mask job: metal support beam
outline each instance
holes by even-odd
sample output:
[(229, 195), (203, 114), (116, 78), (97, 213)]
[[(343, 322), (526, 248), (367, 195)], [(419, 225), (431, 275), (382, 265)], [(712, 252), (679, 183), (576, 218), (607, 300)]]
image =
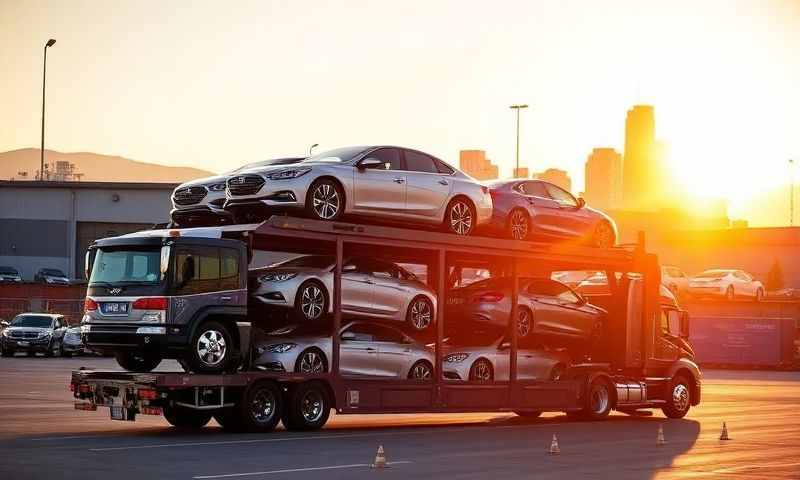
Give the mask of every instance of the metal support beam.
[(343, 239), (340, 237), (336, 237), (336, 264), (334, 272), (333, 305), (334, 314), (333, 318), (332, 337), (332, 349), (331, 372), (335, 377), (339, 377), (340, 343), (341, 317), (341, 297), (342, 283), (341, 279), (343, 260)]
[(437, 333), (435, 344), (435, 363), (436, 391), (434, 404), (440, 406), (444, 404), (443, 392), (442, 389), (444, 385), (443, 372), (443, 354), (442, 347), (444, 336), (444, 325), (445, 319), (444, 315), (446, 294), (445, 296), (445, 280), (447, 276), (446, 259), (445, 249), (438, 249), (436, 284), (437, 301), (436, 322)]
[(511, 346), (509, 354), (510, 356), (509, 363), (510, 367), (509, 378), (509, 403), (511, 403), (513, 389), (516, 384), (518, 369), (517, 357), (518, 339), (518, 331), (517, 324), (519, 317), (519, 307), (518, 303), (519, 287), (519, 283), (517, 263), (517, 258), (512, 258), (512, 290), (511, 295), (512, 311), (509, 328), (510, 328), (510, 340)]

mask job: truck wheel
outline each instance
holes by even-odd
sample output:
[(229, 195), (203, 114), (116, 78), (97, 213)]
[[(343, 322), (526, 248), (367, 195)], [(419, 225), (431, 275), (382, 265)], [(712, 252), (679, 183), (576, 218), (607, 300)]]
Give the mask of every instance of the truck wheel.
[(124, 369), (133, 372), (142, 373), (146, 373), (151, 371), (159, 365), (162, 359), (158, 356), (131, 352), (117, 352), (115, 356), (118, 364)]
[(247, 432), (267, 433), (273, 430), (281, 419), (284, 409), (284, 401), (280, 387), (277, 383), (270, 381), (261, 381), (255, 383), (248, 388), (239, 407), (240, 426), (235, 420), (230, 427), (240, 427)]
[(691, 387), (687, 378), (682, 375), (676, 375), (670, 383), (670, 387), (666, 400), (666, 404), (662, 409), (663, 413), (669, 418), (677, 419), (682, 418), (687, 414), (691, 404)]
[(283, 420), (284, 425), (287, 429), (304, 431), (317, 430), (323, 427), (328, 419), (332, 405), (326, 388), (322, 382), (312, 381), (299, 384), (288, 392), (288, 402)]
[(581, 418), (587, 420), (597, 420), (602, 419), (608, 416), (612, 408), (612, 387), (607, 379), (600, 377), (593, 380), (589, 385), (586, 392), (585, 404), (580, 414)]
[(216, 321), (205, 321), (197, 328), (193, 334), (187, 361), (192, 371), (199, 373), (221, 373), (234, 368), (233, 362), (235, 345), (231, 334), (226, 326)]
[(203, 427), (211, 420), (212, 413), (206, 411), (202, 411), (181, 407), (164, 407), (163, 412), (164, 416), (168, 423), (173, 426), (178, 428), (193, 429), (198, 429)]

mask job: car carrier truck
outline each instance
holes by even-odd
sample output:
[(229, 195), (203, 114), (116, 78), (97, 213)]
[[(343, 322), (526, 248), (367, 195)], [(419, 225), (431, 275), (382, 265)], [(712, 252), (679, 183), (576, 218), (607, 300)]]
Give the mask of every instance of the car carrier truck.
[[(555, 411), (582, 418), (601, 419), (614, 410), (630, 413), (643, 409), (661, 409), (669, 418), (681, 418), (701, 399), (701, 374), (688, 339), (689, 320), (670, 293), (661, 287), (658, 257), (645, 251), (643, 238), (634, 246), (605, 249), (453, 235), (398, 228), (275, 216), (260, 224), (199, 228), (151, 230), (98, 241), (88, 251), (86, 264), (89, 281), (82, 332), (89, 347), (115, 353), (126, 371), (76, 370), (70, 380), (76, 409), (89, 410), (110, 406), (111, 419), (133, 421), (140, 415), (163, 415), (172, 426), (201, 428), (213, 418), (227, 430), (272, 431), (280, 421), (287, 430), (321, 429), (333, 408), (340, 414), (491, 412), (514, 412), (525, 417)], [(433, 353), (433, 374), (427, 378), (391, 379), (341, 372), (342, 338), (337, 334), (342, 326), (342, 268), (345, 258), (354, 254), (419, 265), (438, 300), (427, 341)], [(290, 254), (326, 254), (335, 256), (329, 325), (332, 345), (330, 362), (318, 373), (266, 371), (254, 363), (257, 331), (272, 328), (273, 317), (248, 307), (248, 269), (265, 265), (275, 252)], [(608, 292), (588, 299), (608, 313), (602, 337), (592, 351), (576, 355), (558, 378), (520, 378), (520, 330), (512, 319), (518, 318), (519, 277), (546, 276), (565, 270), (604, 271), (609, 279)], [(446, 305), (454, 274), (471, 269), (511, 278), (512, 311), (507, 329), (508, 379), (455, 381), (442, 374), (450, 332), (473, 330), (475, 324), (448, 312)], [(185, 371), (166, 372), (152, 371), (161, 358), (178, 358)]]

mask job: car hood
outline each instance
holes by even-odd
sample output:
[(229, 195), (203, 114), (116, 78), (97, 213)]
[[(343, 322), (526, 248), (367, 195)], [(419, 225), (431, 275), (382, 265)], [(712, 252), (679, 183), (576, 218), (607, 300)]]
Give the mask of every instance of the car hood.
[(20, 326), (9, 326), (3, 331), (11, 332), (34, 333), (40, 334), (43, 333), (48, 333), (53, 330), (50, 328), (26, 327)]
[(176, 190), (187, 187), (196, 186), (200, 185), (205, 186), (218, 183), (224, 183), (229, 176), (223, 175), (217, 175), (219, 176), (214, 176), (197, 179), (193, 180), (183, 183), (176, 188)]
[(248, 174), (264, 174), (278, 171), (287, 170), (300, 167), (315, 167), (337, 165), (347, 165), (346, 163), (338, 162), (326, 162), (322, 161), (308, 162), (305, 161), (292, 164), (274, 165), (256, 167), (238, 172), (234, 175), (232, 177)]

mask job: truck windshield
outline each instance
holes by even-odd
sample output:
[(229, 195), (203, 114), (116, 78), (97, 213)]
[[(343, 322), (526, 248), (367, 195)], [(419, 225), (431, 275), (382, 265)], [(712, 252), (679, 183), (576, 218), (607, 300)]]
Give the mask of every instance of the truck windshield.
[(99, 249), (94, 260), (89, 284), (107, 283), (112, 284), (158, 284), (160, 280), (160, 249), (146, 250), (129, 250), (121, 249), (109, 250)]

